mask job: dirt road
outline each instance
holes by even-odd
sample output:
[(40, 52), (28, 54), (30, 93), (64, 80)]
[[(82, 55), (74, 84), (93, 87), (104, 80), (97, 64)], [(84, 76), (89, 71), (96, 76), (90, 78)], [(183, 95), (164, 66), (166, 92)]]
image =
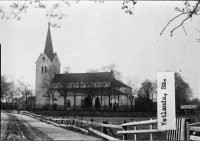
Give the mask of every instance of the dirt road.
[(54, 140), (48, 136), (38, 129), (30, 125), (28, 122), (24, 121), (23, 122), (17, 117), (11, 114), (1, 113), (1, 140)]
[(71, 131), (63, 128), (57, 127), (51, 124), (48, 124), (37, 119), (32, 118), (28, 116), (20, 114), (4, 113), (1, 112), (1, 140), (101, 140), (101, 139), (82, 133)]

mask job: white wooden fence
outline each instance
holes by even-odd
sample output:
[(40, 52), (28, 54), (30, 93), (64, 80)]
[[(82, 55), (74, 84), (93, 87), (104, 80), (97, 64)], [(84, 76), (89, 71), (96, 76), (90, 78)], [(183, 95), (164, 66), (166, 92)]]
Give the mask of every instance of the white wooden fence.
[[(91, 121), (86, 121), (82, 119), (70, 118), (63, 118), (45, 117), (41, 115), (37, 115), (26, 111), (22, 111), (19, 113), (24, 114), (30, 116), (30, 117), (38, 119), (44, 122), (50, 123), (56, 126), (63, 127), (63, 128), (67, 127), (76, 129), (86, 133), (93, 133), (104, 138), (104, 139), (111, 140), (121, 140), (117, 138), (116, 137), (116, 136), (111, 128), (114, 128), (120, 130), (115, 134), (119, 134), (123, 135), (123, 140), (128, 140), (127, 135), (130, 134), (134, 134), (134, 140), (137, 140), (137, 134), (145, 133), (149, 133), (151, 141), (153, 140), (153, 133), (159, 133), (166, 132), (167, 134), (166, 140), (195, 140), (197, 139), (200, 140), (200, 138), (189, 134), (189, 131), (193, 131), (200, 132), (200, 131), (199, 127), (195, 127), (200, 124), (199, 123), (195, 124), (189, 124), (186, 119), (182, 118), (177, 118), (176, 123), (176, 130), (166, 130), (168, 131), (163, 130), (153, 129), (153, 124), (157, 124), (157, 119), (152, 120), (152, 119), (145, 121), (132, 122), (126, 123), (126, 121), (125, 120), (123, 124), (117, 125), (109, 124), (108, 122), (104, 121), (101, 123), (93, 122), (92, 118)], [(149, 129), (143, 130), (137, 130), (137, 125), (149, 125)], [(92, 128), (95, 126), (101, 127), (102, 131), (101, 132)], [(127, 130), (127, 127), (129, 127), (132, 126), (134, 130)], [(109, 129), (112, 135), (113, 136), (108, 135), (107, 129)]]
[[(188, 136), (187, 140), (195, 140), (200, 141), (200, 136), (198, 136), (196, 135), (198, 131), (199, 135), (200, 133), (200, 122), (191, 124), (190, 125), (188, 121), (186, 124), (187, 130), (187, 138)], [(190, 135), (191, 134), (193, 135)]]

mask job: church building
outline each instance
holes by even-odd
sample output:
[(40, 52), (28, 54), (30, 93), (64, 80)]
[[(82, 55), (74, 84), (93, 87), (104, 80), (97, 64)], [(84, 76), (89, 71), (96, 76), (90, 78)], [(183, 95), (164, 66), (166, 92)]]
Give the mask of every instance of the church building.
[(36, 108), (41, 108), (48, 107), (48, 105), (56, 105), (56, 110), (63, 110), (83, 109), (87, 108), (88, 102), (88, 98), (90, 102), (91, 101), (90, 105), (95, 108), (97, 108), (99, 104), (101, 109), (108, 109), (109, 107), (112, 109), (122, 109), (126, 107), (130, 107), (131, 103), (130, 99), (130, 95), (132, 88), (115, 79), (113, 71), (108, 72), (88, 73), (74, 73), (60, 74), (60, 70), (61, 64), (57, 53), (54, 53), (51, 35), (50, 28), (50, 22), (48, 25), (48, 29), (44, 51), (39, 57), (36, 62), (36, 72), (35, 95), (35, 100)]

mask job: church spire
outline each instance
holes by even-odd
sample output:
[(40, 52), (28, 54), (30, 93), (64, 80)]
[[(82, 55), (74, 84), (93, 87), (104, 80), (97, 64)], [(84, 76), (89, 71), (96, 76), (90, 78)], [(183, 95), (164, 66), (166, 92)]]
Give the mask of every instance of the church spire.
[(44, 52), (51, 61), (53, 60), (54, 56), (53, 48), (51, 36), (50, 27), (50, 21), (48, 24), (48, 31), (46, 41)]

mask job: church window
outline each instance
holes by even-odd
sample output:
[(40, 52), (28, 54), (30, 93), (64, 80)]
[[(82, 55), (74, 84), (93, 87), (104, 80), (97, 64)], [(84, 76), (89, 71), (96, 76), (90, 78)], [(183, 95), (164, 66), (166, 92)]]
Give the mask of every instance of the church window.
[(47, 66), (45, 66), (45, 73), (47, 73)]
[(55, 61), (57, 61), (57, 58), (55, 58)]
[(46, 65), (42, 65), (41, 70), (42, 68), (41, 72), (42, 70), (42, 73), (47, 73), (47, 66)]
[(45, 57), (43, 57), (43, 62), (45, 59)]
[(67, 107), (70, 107), (71, 105), (70, 101), (71, 100), (67, 99)]

